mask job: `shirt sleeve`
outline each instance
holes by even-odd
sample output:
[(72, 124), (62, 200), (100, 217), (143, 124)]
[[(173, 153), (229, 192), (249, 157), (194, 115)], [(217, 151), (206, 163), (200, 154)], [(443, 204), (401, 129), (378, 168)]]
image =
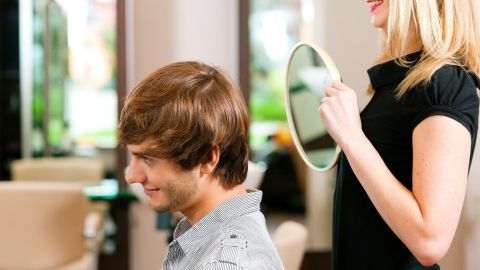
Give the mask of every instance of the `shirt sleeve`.
[(477, 131), (479, 108), (479, 97), (477, 91), (479, 82), (477, 75), (468, 72), (462, 68), (457, 66), (445, 66), (438, 70), (427, 85), (419, 86), (411, 90), (413, 92), (407, 99), (409, 103), (414, 103), (418, 109), (416, 114), (413, 118), (411, 129), (413, 131), (417, 125), (427, 118), (434, 115), (441, 115), (449, 117), (455, 120), (461, 124), (473, 135)]

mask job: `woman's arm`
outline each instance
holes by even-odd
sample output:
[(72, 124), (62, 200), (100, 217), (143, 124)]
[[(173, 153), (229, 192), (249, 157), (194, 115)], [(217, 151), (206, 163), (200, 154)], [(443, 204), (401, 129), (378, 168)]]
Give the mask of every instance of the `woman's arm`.
[(423, 265), (431, 265), (439, 261), (447, 252), (456, 230), (463, 203), (466, 188), (470, 151), (470, 134), (464, 126), (449, 117), (441, 116), (430, 116), (417, 125), (413, 133), (413, 166), (412, 177), (413, 191), (409, 190), (402, 185), (389, 170), (376, 150), (364, 134), (361, 128), (355, 92), (337, 81), (327, 91), (327, 96), (320, 108), (320, 112), (329, 132), (341, 146), (355, 174), (379, 213), (389, 226)]

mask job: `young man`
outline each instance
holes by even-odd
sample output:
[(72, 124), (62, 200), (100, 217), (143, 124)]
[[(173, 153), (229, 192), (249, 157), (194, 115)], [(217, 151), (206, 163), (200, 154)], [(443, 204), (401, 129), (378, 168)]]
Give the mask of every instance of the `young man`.
[(179, 62), (160, 68), (137, 85), (127, 98), (121, 114), (118, 131), (120, 141), (133, 155), (126, 177), (127, 183), (141, 183), (153, 209), (157, 211), (180, 211), (185, 217), (176, 227), (173, 241), (169, 246), (163, 269), (284, 269), (267, 231), (264, 217), (259, 210), (262, 195), (261, 191), (255, 190), (246, 191), (242, 185), (247, 174), (248, 154), (247, 138), (248, 118), (247, 108), (238, 88), (219, 69), (197, 62)]

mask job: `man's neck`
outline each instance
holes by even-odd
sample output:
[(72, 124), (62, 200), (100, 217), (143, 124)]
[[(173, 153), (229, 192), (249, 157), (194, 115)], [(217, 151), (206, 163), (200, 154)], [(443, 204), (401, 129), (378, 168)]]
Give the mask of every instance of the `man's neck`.
[(209, 185), (200, 191), (199, 197), (194, 204), (187, 208), (180, 211), (184, 215), (185, 215), (191, 225), (195, 224), (199, 221), (211, 211), (224, 202), (236, 196), (242, 195), (246, 193), (245, 188), (241, 185), (236, 186), (230, 189), (226, 189), (221, 185), (217, 181)]

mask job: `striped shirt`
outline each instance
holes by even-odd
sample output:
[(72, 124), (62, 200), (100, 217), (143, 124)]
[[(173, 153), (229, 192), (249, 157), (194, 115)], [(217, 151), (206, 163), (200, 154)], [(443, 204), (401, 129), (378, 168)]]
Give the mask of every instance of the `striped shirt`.
[(256, 190), (249, 190), (246, 194), (234, 197), (226, 201), (210, 212), (192, 227), (186, 218), (182, 219), (178, 224), (174, 232), (174, 239), (168, 247), (168, 253), (164, 261), (163, 270), (216, 269), (257, 269), (280, 270), (284, 269), (278, 254), (267, 231), (263, 214), (259, 211), (263, 192)]

